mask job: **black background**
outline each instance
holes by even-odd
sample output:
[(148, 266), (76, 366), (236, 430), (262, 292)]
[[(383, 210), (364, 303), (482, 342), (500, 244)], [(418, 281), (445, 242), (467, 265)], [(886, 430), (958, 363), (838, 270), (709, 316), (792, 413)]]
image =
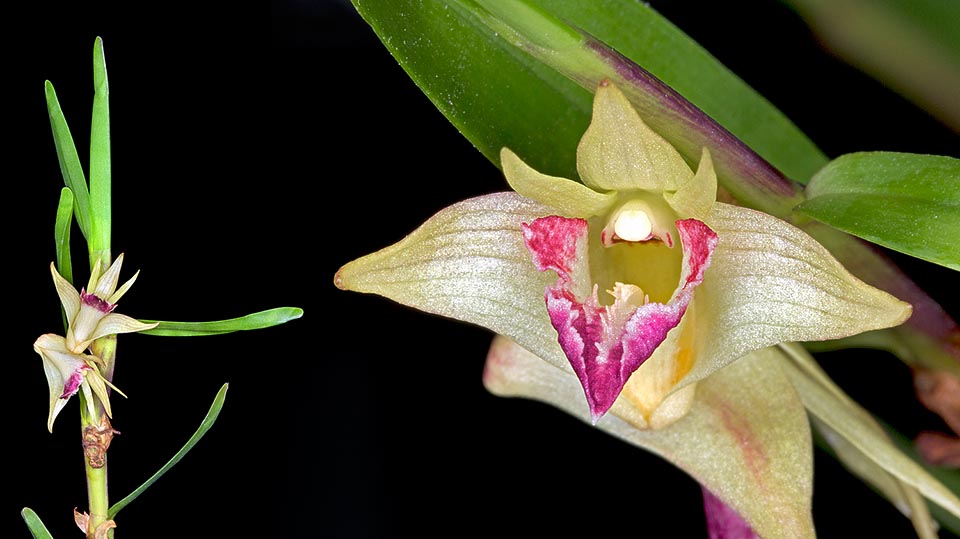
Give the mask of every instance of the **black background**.
[[(61, 181), (42, 94), (43, 79), (53, 80), (85, 164), (92, 87), (91, 54), (94, 36), (104, 37), (111, 88), (114, 195), (114, 252), (126, 252), (124, 278), (139, 268), (143, 273), (117, 311), (141, 318), (215, 320), (280, 305), (302, 306), (304, 319), (266, 331), (205, 338), (121, 337), (116, 382), (131, 398), (114, 400), (116, 437), (110, 455), (112, 499), (118, 500), (156, 470), (193, 432), (222, 382), (232, 383), (222, 415), (207, 437), (173, 470), (118, 516), (120, 537), (378, 537), (406, 535), (627, 533), (639, 536), (705, 537), (699, 489), (691, 479), (658, 458), (619, 442), (543, 404), (491, 397), (479, 382), (490, 333), (479, 328), (410, 311), (380, 298), (337, 291), (331, 277), (341, 264), (396, 241), (442, 207), (461, 199), (506, 188), (500, 174), (430, 105), (347, 2), (276, 0), (271, 4), (269, 36), (264, 6), (250, 4), (135, 7), (45, 6), (11, 13), (0, 22), (7, 40), (5, 80), (7, 293), (9, 333), (7, 475), (2, 535), (29, 537), (17, 514), (23, 505), (36, 509), (56, 537), (75, 537), (70, 510), (86, 506), (75, 402), (63, 411), (51, 436), (45, 429), (47, 391), (39, 359), (29, 347), (38, 334), (59, 331), (58, 302), (46, 268), (53, 256), (52, 222)], [(786, 113), (831, 156), (861, 150), (891, 150), (958, 156), (958, 137), (906, 102), (821, 51), (799, 20), (777, 2), (708, 3), (675, 1), (652, 3)], [(865, 535), (910, 536), (909, 522), (823, 454), (817, 452), (814, 512), (821, 537)], [(848, 391), (906, 432), (939, 424), (913, 402), (909, 371), (890, 355), (873, 353), (825, 356), (825, 366)], [(923, 263), (909, 263), (908, 270), (956, 315), (956, 301), (945, 285), (953, 274)]]

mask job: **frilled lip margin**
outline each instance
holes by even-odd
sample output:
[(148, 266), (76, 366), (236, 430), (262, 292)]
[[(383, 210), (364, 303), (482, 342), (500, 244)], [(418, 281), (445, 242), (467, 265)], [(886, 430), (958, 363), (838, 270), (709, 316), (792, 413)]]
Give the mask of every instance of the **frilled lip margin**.
[(666, 338), (668, 332), (679, 324), (693, 297), (694, 290), (701, 284), (719, 238), (707, 225), (695, 219), (677, 220), (676, 225), (683, 248), (682, 270), (678, 286), (667, 303), (650, 302), (636, 286), (619, 283), (610, 292), (614, 297), (613, 305), (603, 306), (599, 302), (597, 285), (592, 285), (592, 295), (585, 298), (576, 298), (575, 266), (587, 264), (588, 224), (586, 220), (549, 216), (522, 225), (525, 244), (533, 255), (536, 268), (541, 271), (554, 270), (558, 276), (557, 284), (546, 289), (547, 310), (552, 324), (558, 334), (558, 341), (583, 386), (594, 424), (613, 405), (632, 373), (640, 367)]

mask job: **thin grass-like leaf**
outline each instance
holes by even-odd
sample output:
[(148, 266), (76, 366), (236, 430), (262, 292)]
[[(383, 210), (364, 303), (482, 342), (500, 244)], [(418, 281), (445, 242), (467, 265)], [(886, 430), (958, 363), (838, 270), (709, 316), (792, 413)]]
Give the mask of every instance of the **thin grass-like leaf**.
[(47, 529), (37, 514), (31, 509), (26, 507), (21, 510), (21, 515), (32, 535), (33, 539), (53, 539), (53, 537)]
[(71, 253), (70, 250), (70, 234), (72, 223), (74, 199), (72, 191), (65, 186), (61, 191), (56, 217), (55, 228), (56, 262), (57, 269), (61, 276), (73, 285)]
[(92, 236), (88, 236), (88, 242), (91, 253), (109, 251), (111, 243), (111, 155), (109, 113), (109, 90), (102, 39), (98, 36), (95, 41), (93, 58), (94, 68), (94, 93), (90, 143), (90, 209), (92, 217)]
[[(299, 318), (303, 315), (303, 310), (295, 307), (282, 307), (250, 314), (242, 317), (219, 321), (197, 322), (181, 322), (159, 321), (160, 325), (153, 329), (142, 331), (141, 334), (164, 336), (191, 336), (214, 335), (239, 331), (261, 329), (278, 325)], [(149, 323), (158, 322), (151, 320), (142, 320), (142, 322)]]
[(75, 198), (74, 210), (83, 235), (87, 238), (92, 238), (90, 204), (87, 184), (72, 136), (56, 95), (53, 85), (50, 81), (45, 81), (45, 90), (48, 112), (59, 162), (65, 185), (71, 189)]
[(108, 512), (108, 518), (113, 519), (120, 511), (141, 494), (150, 486), (183, 458), (199, 441), (213, 425), (223, 406), (229, 384), (224, 384), (217, 393), (209, 410), (197, 430), (180, 450), (159, 470), (155, 473), (143, 484), (110, 508)]

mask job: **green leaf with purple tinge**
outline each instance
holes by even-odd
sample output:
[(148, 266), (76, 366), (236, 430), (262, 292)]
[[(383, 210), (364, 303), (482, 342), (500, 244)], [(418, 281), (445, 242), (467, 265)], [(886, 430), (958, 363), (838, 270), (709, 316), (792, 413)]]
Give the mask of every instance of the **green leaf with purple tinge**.
[(897, 251), (960, 271), (960, 184), (960, 159), (939, 156), (886, 152), (863, 152), (843, 156), (835, 160), (813, 177), (806, 190), (808, 200), (797, 207), (797, 211), (846, 232)]
[[(792, 186), (777, 169), (798, 180), (805, 180), (827, 160), (783, 115), (696, 44), (650, 8), (638, 2), (611, 0), (599, 5), (557, 1), (507, 3), (463, 0), (398, 1), (389, 3), (354, 0), (357, 8), (412, 78), (456, 127), (496, 164), (501, 147), (510, 147), (533, 167), (555, 176), (576, 177), (573, 155), (576, 144), (589, 119), (591, 93), (601, 78), (611, 78), (631, 99), (645, 120), (695, 163), (704, 145), (710, 147), (722, 184), (744, 203), (783, 216), (798, 200)], [(686, 93), (696, 107), (670, 88)], [(603, 43), (616, 43), (619, 53)], [(644, 66), (642, 70), (627, 57)]]

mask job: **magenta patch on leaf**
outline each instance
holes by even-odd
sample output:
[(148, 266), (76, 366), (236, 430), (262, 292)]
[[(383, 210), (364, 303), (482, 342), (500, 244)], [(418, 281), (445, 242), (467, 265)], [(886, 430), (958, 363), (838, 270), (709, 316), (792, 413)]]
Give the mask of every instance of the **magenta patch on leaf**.
[(708, 527), (709, 539), (761, 539), (744, 520), (732, 509), (706, 489), (702, 487), (704, 503), (704, 510)]
[(85, 305), (92, 307), (105, 314), (112, 312), (116, 305), (111, 304), (95, 295), (86, 293), (84, 289), (81, 289), (81, 302)]
[[(612, 406), (632, 373), (640, 367), (666, 338), (668, 332), (679, 324), (692, 298), (695, 288), (701, 283), (718, 240), (716, 235), (705, 223), (692, 219), (676, 221), (683, 249), (683, 264), (678, 286), (668, 303), (641, 303), (645, 300), (635, 296), (637, 288), (617, 283), (614, 305), (603, 306), (599, 303), (596, 286), (591, 283), (573, 283), (574, 268), (589, 264), (584, 243), (588, 241), (588, 226), (585, 220), (550, 216), (523, 225), (524, 240), (540, 272), (551, 269), (559, 273), (557, 284), (546, 289), (546, 306), (552, 325), (556, 329), (560, 346), (581, 382), (594, 423)], [(578, 298), (573, 291), (576, 284), (580, 290), (593, 288), (590, 297)]]

